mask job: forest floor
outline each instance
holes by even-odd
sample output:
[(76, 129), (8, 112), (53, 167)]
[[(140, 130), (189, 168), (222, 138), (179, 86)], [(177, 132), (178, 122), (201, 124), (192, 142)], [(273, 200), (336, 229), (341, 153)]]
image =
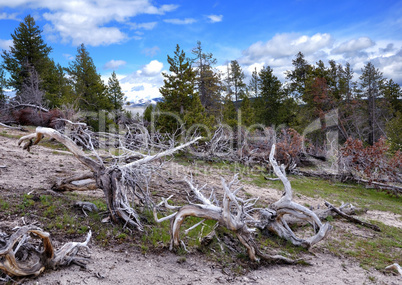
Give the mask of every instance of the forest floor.
[[(338, 219), (329, 220), (334, 227), (329, 237), (309, 250), (300, 250), (278, 240), (273, 247), (274, 251), (282, 253), (280, 244), (286, 248), (287, 254), (305, 259), (312, 265), (284, 265), (253, 263), (246, 258), (245, 249), (240, 249), (232, 260), (210, 253), (218, 250), (193, 249), (188, 253), (168, 251), (168, 233), (151, 233), (162, 239), (151, 242), (138, 232), (125, 229), (120, 226), (100, 223), (103, 217), (91, 214), (87, 217), (79, 210), (72, 206), (76, 200), (86, 200), (96, 203), (101, 210), (106, 211), (101, 189), (53, 195), (49, 190), (56, 179), (83, 172), (85, 168), (59, 145), (49, 142), (34, 147), (28, 152), (17, 146), (17, 138), (26, 133), (0, 128), (0, 232), (11, 233), (14, 227), (33, 223), (49, 232), (56, 248), (69, 241), (83, 241), (90, 227), (94, 233), (90, 246), (90, 258), (86, 270), (75, 265), (47, 271), (35, 278), (15, 279), (18, 283), (29, 284), (303, 284), (401, 284), (402, 278), (384, 270), (385, 266), (396, 262), (402, 265), (402, 200), (385, 193), (367, 194), (367, 190), (351, 185), (332, 186), (343, 189), (336, 198), (333, 193), (325, 194), (326, 181), (292, 178), (296, 202), (311, 207), (324, 207), (324, 199), (333, 202), (352, 202), (357, 206), (368, 208), (367, 213), (359, 217), (379, 225), (386, 233), (378, 233), (366, 228)], [(166, 168), (171, 179), (175, 180), (191, 173), (200, 185), (206, 182), (218, 188), (221, 175), (230, 181), (233, 171), (226, 167), (212, 167), (202, 163), (194, 168), (194, 163), (184, 163), (168, 162)], [(243, 193), (245, 197), (261, 197), (259, 203), (263, 205), (277, 200), (282, 194), (280, 184), (244, 174), (241, 182), (244, 186)], [(185, 199), (184, 187), (170, 184), (163, 180), (156, 180), (151, 187), (156, 202), (174, 193), (178, 200), (174, 198), (172, 203)], [(348, 193), (350, 187), (362, 195), (361, 200)], [(381, 202), (377, 205), (370, 195), (384, 195)], [(312, 185), (310, 193), (306, 184)], [(299, 188), (308, 190), (298, 192)], [(379, 248), (376, 243), (383, 243)]]

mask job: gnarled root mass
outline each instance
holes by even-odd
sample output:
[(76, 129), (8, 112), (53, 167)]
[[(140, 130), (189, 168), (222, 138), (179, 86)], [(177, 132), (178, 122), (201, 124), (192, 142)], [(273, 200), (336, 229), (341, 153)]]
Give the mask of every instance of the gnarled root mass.
[[(257, 260), (261, 258), (271, 261), (291, 264), (299, 261), (292, 260), (282, 256), (271, 256), (260, 251), (254, 240), (253, 235), (255, 228), (266, 229), (291, 242), (297, 246), (302, 246), (308, 248), (325, 238), (332, 227), (327, 223), (323, 225), (315, 213), (303, 206), (292, 201), (292, 191), (290, 183), (286, 177), (284, 169), (281, 169), (274, 158), (275, 149), (275, 145), (272, 146), (270, 157), (270, 162), (273, 167), (276, 174), (281, 180), (285, 187), (285, 192), (282, 198), (272, 205), (264, 209), (253, 208), (258, 199), (249, 199), (245, 200), (240, 198), (236, 195), (241, 187), (231, 190), (238, 182), (237, 176), (228, 184), (222, 177), (221, 184), (224, 191), (221, 206), (216, 200), (213, 192), (208, 199), (201, 192), (205, 186), (199, 188), (193, 185), (192, 180), (185, 179), (189, 187), (196, 198), (198, 204), (191, 204), (180, 207), (176, 207), (170, 206), (167, 202), (169, 198), (162, 200), (166, 207), (178, 210), (171, 215), (164, 218), (158, 219), (156, 209), (154, 209), (154, 219), (159, 222), (169, 219), (171, 220), (171, 248), (180, 245), (180, 228), (186, 217), (191, 216), (218, 221), (220, 225), (234, 232), (239, 240), (246, 247), (250, 260)], [(305, 239), (297, 237), (288, 225), (285, 219), (285, 215), (292, 216), (299, 219), (305, 220), (314, 226), (315, 233), (312, 237)]]
[(0, 270), (10, 276), (20, 277), (33, 275), (36, 276), (40, 274), (47, 268), (55, 269), (56, 267), (69, 265), (73, 263), (85, 267), (85, 262), (86, 258), (76, 256), (80, 248), (84, 248), (88, 250), (88, 244), (92, 234), (89, 232), (84, 242), (70, 242), (66, 244), (58, 250), (55, 250), (50, 239), (50, 234), (35, 226), (30, 225), (19, 228), (15, 233), (8, 237), (0, 236)]

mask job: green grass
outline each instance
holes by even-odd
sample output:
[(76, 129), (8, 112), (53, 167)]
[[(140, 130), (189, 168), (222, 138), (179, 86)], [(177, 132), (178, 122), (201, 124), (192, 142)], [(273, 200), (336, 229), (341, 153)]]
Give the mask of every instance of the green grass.
[[(55, 197), (47, 195), (34, 196), (25, 194), (0, 201), (0, 219), (11, 219), (10, 215), (24, 216), (35, 215), (35, 220), (39, 219), (45, 230), (56, 236), (84, 235), (91, 229), (93, 233), (93, 241), (99, 245), (106, 247), (115, 244), (122, 244), (134, 246), (144, 253), (155, 251), (166, 250), (170, 245), (169, 220), (162, 223), (154, 223), (152, 211), (145, 210), (141, 213), (144, 225), (144, 232), (130, 231), (120, 224), (100, 223), (107, 214), (107, 207), (104, 199), (71, 194), (60, 197)], [(402, 264), (402, 229), (388, 226), (378, 222), (371, 222), (378, 225), (382, 231), (378, 233), (364, 228), (370, 238), (358, 236), (349, 231), (336, 226), (338, 219), (330, 216), (326, 219), (335, 226), (328, 239), (322, 242), (318, 246), (332, 253), (341, 257), (345, 256), (357, 260), (363, 268), (374, 268), (382, 270), (387, 266), (395, 262)], [(338, 206), (343, 202), (348, 202), (358, 207), (372, 210), (387, 211), (402, 215), (402, 199), (374, 189), (367, 189), (361, 185), (335, 182), (319, 179), (294, 176), (288, 176), (295, 195), (303, 195), (314, 198), (322, 198)], [(201, 220), (199, 218), (189, 217), (183, 223), (180, 236), (190, 252), (198, 251), (203, 253), (205, 257), (236, 273), (241, 274), (250, 267), (246, 250), (238, 241), (235, 235), (226, 229), (221, 227), (216, 228), (216, 236), (209, 245), (205, 246), (200, 241), (215, 228), (216, 221), (206, 221), (202, 224), (185, 235), (183, 231)], [(189, 161), (182, 157), (178, 160), (182, 165), (190, 167), (196, 171), (207, 174), (211, 173), (220, 174), (240, 173), (243, 182), (266, 188), (284, 189), (281, 181), (270, 181), (263, 178), (270, 175), (262, 168), (248, 168), (239, 164), (213, 163), (202, 161)], [(292, 258), (297, 258), (308, 252), (304, 248), (294, 246), (289, 242), (273, 236), (266, 236), (258, 233), (256, 237), (256, 243), (260, 245), (260, 249), (269, 253), (279, 254)], [(78, 200), (93, 202), (99, 209), (98, 213), (87, 212), (88, 217), (84, 216), (81, 210), (75, 208), (74, 203)], [(41, 144), (55, 150), (66, 149), (58, 143), (44, 140)], [(177, 252), (184, 261), (187, 253), (180, 247)], [(232, 248), (222, 246), (229, 240)], [(11, 135), (3, 131), (0, 135)], [(250, 193), (245, 193), (246, 197), (250, 198)], [(360, 226), (354, 225), (358, 230)]]
[(374, 268), (383, 271), (386, 266), (395, 263), (402, 264), (402, 229), (385, 225), (377, 221), (371, 221), (372, 223), (377, 225), (381, 228), (381, 232), (369, 232), (368, 237), (356, 235), (346, 231), (338, 232), (336, 237), (331, 238), (326, 241), (326, 248), (330, 250), (332, 253), (341, 257), (347, 256), (356, 260), (359, 261), (361, 266), (366, 269)]
[(1, 131), (0, 134), (0, 136), (3, 137), (17, 139), (21, 138), (24, 135), (19, 135), (11, 134), (7, 131), (3, 130), (5, 131)]

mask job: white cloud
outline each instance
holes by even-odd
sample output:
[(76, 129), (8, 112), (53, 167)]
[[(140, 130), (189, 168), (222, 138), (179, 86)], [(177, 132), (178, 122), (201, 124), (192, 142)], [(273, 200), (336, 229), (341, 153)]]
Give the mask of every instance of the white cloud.
[(132, 28), (130, 29), (138, 29), (151, 30), (155, 28), (157, 24), (157, 22), (149, 22), (145, 23), (131, 23), (127, 24)]
[(184, 19), (165, 19), (164, 22), (172, 24), (182, 25), (191, 24), (195, 23), (197, 20), (192, 18), (186, 18)]
[(142, 50), (142, 54), (143, 53), (148, 56), (152, 57), (159, 53), (160, 49), (158, 46), (155, 46), (151, 48), (146, 48)]
[[(121, 23), (128, 22), (131, 18), (141, 14), (156, 14), (161, 15), (174, 10), (179, 6), (175, 5), (163, 5), (158, 7), (154, 6), (150, 0), (118, 0), (114, 1), (96, 0), (79, 0), (75, 1), (67, 0), (60, 0), (56, 1), (52, 0), (16, 0), (14, 1), (0, 2), (0, 7), (42, 9), (49, 10), (42, 15), (46, 20), (50, 22), (50, 26), (46, 28), (46, 33), (51, 33), (52, 38), (56, 36), (60, 37), (62, 42), (71, 42), (75, 45), (82, 43), (93, 46), (104, 45), (119, 43), (130, 38), (127, 34), (121, 31), (119, 27), (110, 25), (110, 23), (117, 22)], [(151, 29), (151, 23), (141, 25), (141, 28), (147, 29)]]
[[(370, 61), (382, 72), (385, 78), (392, 79), (397, 83), (402, 84), (402, 41), (386, 41), (384, 40), (375, 42), (371, 39), (367, 37), (361, 37), (336, 41), (328, 34), (317, 34), (311, 37), (305, 35), (287, 34), (280, 34), (265, 42), (258, 42), (253, 44), (243, 52), (241, 56), (237, 59), (242, 66), (244, 73), (249, 77), (256, 66), (257, 70), (263, 66), (270, 66), (273, 70), (275, 75), (283, 82), (286, 80), (285, 75), (285, 71), (293, 69), (292, 61), (300, 50), (309, 64), (315, 65), (318, 60), (322, 60), (328, 67), (328, 61), (332, 59), (344, 66), (348, 61), (355, 72), (355, 80), (361, 73), (361, 69)], [(340, 45), (335, 43), (340, 41)]]
[(159, 60), (152, 60), (149, 64), (145, 65), (142, 71), (145, 76), (154, 76), (158, 74), (162, 71), (163, 65), (163, 63), (158, 61)]
[(110, 61), (106, 63), (103, 67), (105, 69), (111, 70), (115, 70), (119, 68), (120, 66), (124, 66), (126, 63), (126, 61), (120, 60), (110, 60)]
[(214, 23), (221, 22), (223, 19), (223, 15), (207, 15), (207, 18), (211, 21), (209, 22)]
[(70, 54), (62, 54), (63, 57), (69, 60), (74, 60), (75, 58), (76, 57)]
[(251, 45), (250, 47), (243, 52), (245, 57), (249, 58), (251, 60), (267, 57), (272, 57), (276, 58), (287, 57), (292, 56), (296, 54), (300, 51), (307, 55), (314, 53), (321, 49), (331, 47), (333, 42), (331, 35), (324, 33), (325, 34), (318, 33), (310, 37), (305, 35), (301, 35), (292, 33), (286, 33), (284, 34), (279, 34), (275, 35), (272, 39), (266, 42), (262, 42), (260, 41)]
[(122, 89), (129, 101), (137, 101), (142, 98), (145, 99), (150, 99), (160, 97), (159, 89), (163, 84), (163, 77), (161, 73), (163, 68), (163, 63), (156, 60), (152, 60), (151, 62), (145, 65), (140, 69), (126, 76), (120, 80), (120, 84), (122, 87)]
[(18, 13), (6, 14), (8, 13), (2, 12), (4, 13), (0, 13), (0, 20), (8, 20), (6, 19), (13, 20), (19, 20), (19, 18), (17, 18)]
[(362, 50), (366, 49), (375, 45), (375, 44), (370, 38), (366, 37), (361, 37), (357, 39), (353, 39), (342, 43), (331, 51), (332, 54), (345, 54), (355, 53)]
[(13, 41), (11, 40), (4, 40), (0, 39), (0, 49), (9, 50), (12, 45), (13, 47)]

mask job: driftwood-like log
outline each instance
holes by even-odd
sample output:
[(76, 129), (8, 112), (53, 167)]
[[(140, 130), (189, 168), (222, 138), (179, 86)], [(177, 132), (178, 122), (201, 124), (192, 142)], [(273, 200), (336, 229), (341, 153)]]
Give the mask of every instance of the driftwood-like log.
[[(307, 208), (299, 204), (292, 201), (293, 192), (289, 180), (287, 179), (285, 170), (279, 167), (274, 157), (275, 151), (275, 146), (273, 144), (269, 158), (275, 174), (277, 175), (284, 185), (284, 189), (285, 191), (282, 198), (261, 212), (261, 222), (258, 227), (275, 233), (279, 236), (288, 240), (294, 245), (301, 246), (308, 248), (325, 238), (328, 234), (331, 228), (330, 224), (328, 223), (323, 224), (314, 212)], [(304, 220), (312, 224), (315, 230), (316, 234), (307, 239), (303, 239), (296, 236), (289, 226), (285, 218), (285, 214), (298, 219)]]
[(16, 127), (10, 126), (6, 124), (0, 122), (0, 126), (10, 129), (17, 130), (24, 132), (28, 132), (29, 131), (21, 126)]
[(362, 221), (356, 218), (346, 214), (335, 207), (331, 204), (329, 202), (325, 201), (325, 205), (331, 210), (335, 212), (342, 217), (354, 223), (359, 224), (372, 229), (379, 232), (382, 230), (376, 225)]
[[(0, 270), (10, 276), (15, 276), (19, 277), (32, 275), (36, 276), (40, 274), (47, 268), (55, 269), (56, 267), (70, 265), (72, 262), (81, 266), (85, 266), (85, 258), (75, 257), (80, 248), (88, 249), (88, 244), (92, 235), (90, 230), (84, 242), (69, 242), (55, 252), (50, 238), (50, 234), (35, 226), (25, 226), (20, 228), (6, 240), (6, 244), (0, 248)], [(38, 238), (42, 240), (41, 246), (36, 246), (36, 244), (31, 242), (31, 238)]]
[(62, 179), (57, 180), (52, 186), (52, 190), (57, 191), (63, 192), (66, 191), (78, 191), (93, 190), (97, 189), (96, 181), (92, 181), (92, 183), (88, 183), (84, 185), (80, 185), (80, 186), (74, 184), (71, 182), (87, 179), (94, 179), (94, 173), (90, 172), (86, 173), (84, 173), (76, 175)]
[[(29, 150), (30, 147), (40, 142), (45, 135), (56, 140), (66, 146), (71, 153), (84, 165), (90, 169), (96, 181), (96, 185), (104, 192), (111, 219), (115, 222), (121, 222), (136, 228), (141, 231), (143, 228), (140, 219), (131, 202), (136, 197), (144, 203), (150, 203), (150, 198), (147, 193), (141, 190), (141, 184), (139, 180), (146, 175), (148, 178), (151, 167), (151, 163), (166, 156), (170, 156), (176, 152), (185, 148), (198, 141), (201, 137), (194, 138), (190, 141), (174, 147), (172, 146), (161, 152), (151, 155), (143, 155), (141, 159), (123, 165), (116, 163), (108, 166), (95, 149), (93, 145), (90, 137), (88, 137), (86, 148), (93, 151), (90, 153), (85, 153), (72, 139), (61, 133), (51, 128), (37, 127), (36, 132), (22, 137), (18, 142), (18, 146), (25, 142), (23, 148)], [(133, 153), (122, 146), (127, 153), (128, 157)], [(129, 195), (133, 193), (135, 197), (130, 200)], [(136, 188), (140, 189), (141, 195), (136, 192)]]
[[(221, 206), (219, 206), (212, 192), (209, 198), (205, 197), (201, 191), (205, 186), (199, 188), (193, 184), (192, 180), (185, 179), (189, 187), (196, 198), (198, 204), (191, 204), (176, 208), (176, 212), (160, 220), (157, 216), (156, 209), (154, 209), (154, 216), (156, 221), (160, 222), (168, 219), (171, 220), (171, 248), (180, 245), (180, 229), (186, 217), (191, 216), (218, 221), (220, 225), (234, 232), (239, 240), (246, 247), (250, 260), (257, 260), (261, 258), (276, 262), (293, 263), (298, 262), (281, 256), (270, 256), (260, 251), (254, 240), (253, 235), (255, 229), (251, 226), (255, 226), (261, 229), (267, 229), (290, 241), (295, 245), (306, 247), (308, 248), (326, 237), (331, 227), (328, 223), (322, 224), (319, 218), (310, 210), (292, 201), (292, 192), (290, 183), (285, 175), (285, 171), (280, 169), (273, 157), (275, 152), (275, 144), (271, 150), (270, 160), (275, 172), (285, 186), (285, 194), (281, 199), (266, 209), (260, 210), (255, 209), (254, 206), (258, 199), (253, 199), (243, 200), (236, 195), (242, 187), (233, 188), (238, 182), (236, 175), (232, 181), (228, 183), (221, 177), (221, 184), (224, 191)], [(293, 216), (299, 219), (305, 220), (314, 225), (316, 234), (307, 239), (298, 238), (289, 227), (285, 219), (285, 215)], [(255, 214), (260, 212), (260, 219), (255, 219)], [(167, 204), (167, 199), (163, 199), (164, 205), (173, 208)]]
[(397, 263), (393, 263), (395, 264), (390, 265), (385, 268), (385, 270), (393, 271), (397, 274), (401, 276), (402, 276), (402, 267)]

